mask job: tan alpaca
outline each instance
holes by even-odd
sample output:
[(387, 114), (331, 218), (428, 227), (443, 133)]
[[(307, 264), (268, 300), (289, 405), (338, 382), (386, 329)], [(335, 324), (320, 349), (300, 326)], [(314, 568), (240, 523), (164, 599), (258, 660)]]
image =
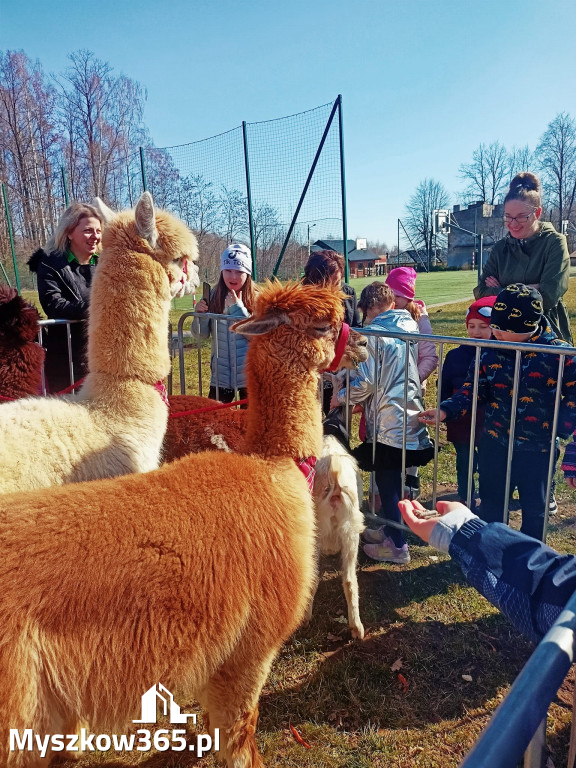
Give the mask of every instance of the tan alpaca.
[[(318, 547), (321, 553), (327, 555), (341, 554), (343, 588), (347, 602), (349, 626), (353, 637), (362, 639), (365, 631), (360, 618), (358, 585), (356, 571), (360, 535), (366, 526), (360, 507), (363, 492), (361, 475), (355, 460), (336, 438), (325, 434), (316, 468), (313, 490), (318, 534)], [(165, 438), (163, 454), (165, 461), (203, 450), (217, 450), (242, 451), (247, 413), (244, 409), (207, 410), (186, 416), (170, 418)], [(351, 330), (340, 365), (345, 369), (356, 369), (368, 356), (366, 337)], [(215, 402), (202, 397), (181, 395), (169, 398), (172, 412), (210, 408)], [(305, 620), (311, 621), (313, 604), (311, 599)]]
[(198, 255), (195, 236), (178, 219), (163, 211), (155, 211), (150, 193), (144, 193), (134, 210), (114, 215), (101, 201), (97, 201), (105, 223), (100, 259), (93, 281), (89, 319), (88, 363), (90, 371), (77, 397), (30, 398), (2, 405), (0, 412), (0, 493), (30, 489), (151, 470), (158, 466), (167, 419), (167, 408), (154, 384), (165, 378), (170, 369), (167, 335), (170, 302), (172, 297), (190, 291), (198, 281), (195, 261)]
[[(141, 695), (156, 683), (162, 683), (182, 702), (195, 694), (208, 711), (211, 728), (220, 728), (221, 750), (229, 768), (254, 768), (262, 765), (254, 739), (260, 691), (279, 648), (302, 621), (315, 577), (315, 533), (313, 505), (306, 481), (293, 459), (319, 454), (322, 438), (317, 396), (319, 373), (332, 359), (343, 310), (339, 292), (315, 286), (269, 284), (259, 293), (254, 316), (236, 325), (252, 338), (247, 363), (251, 399), (245, 455), (212, 451), (188, 456), (153, 472), (0, 497), (0, 767), (36, 768), (49, 763), (36, 752), (8, 752), (8, 730), (32, 728), (36, 734), (73, 733), (76, 722), (87, 721), (92, 733), (124, 733), (129, 722), (139, 716)], [(261, 452), (264, 437), (266, 459), (251, 454)]]

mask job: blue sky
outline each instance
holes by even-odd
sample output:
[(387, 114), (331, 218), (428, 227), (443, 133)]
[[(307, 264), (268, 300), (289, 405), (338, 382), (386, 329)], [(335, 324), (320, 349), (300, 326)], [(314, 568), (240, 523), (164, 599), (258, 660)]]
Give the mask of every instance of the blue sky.
[(441, 3), (424, 0), (292, 0), (283, 3), (276, 0), (167, 0), (163, 2), (112, 0), (91, 4), (70, 0), (16, 2), (0, 0), (0, 49), (23, 49), (32, 59), (38, 58), (48, 73), (65, 69), (67, 53), (85, 47), (147, 88), (146, 121), (156, 146), (170, 146), (208, 137), (247, 122), (265, 120), (309, 109), (343, 94), (349, 235), (396, 243), (397, 219), (404, 215), (406, 202), (420, 181), (429, 176), (444, 183), (455, 203), (462, 188), (457, 169), (481, 142), (533, 147), (556, 113), (566, 111), (576, 118), (576, 3), (572, 0), (446, 0)]

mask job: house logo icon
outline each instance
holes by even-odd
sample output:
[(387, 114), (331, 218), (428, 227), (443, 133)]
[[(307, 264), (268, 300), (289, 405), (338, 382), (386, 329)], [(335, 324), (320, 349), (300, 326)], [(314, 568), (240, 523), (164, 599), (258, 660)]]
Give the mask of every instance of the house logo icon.
[(180, 707), (174, 700), (173, 694), (160, 683), (153, 686), (142, 695), (141, 708), (141, 719), (136, 719), (132, 721), (133, 723), (156, 724), (157, 720), (157, 704), (159, 700), (162, 704), (163, 715), (169, 715), (170, 724), (186, 724), (188, 718), (192, 718), (192, 723), (196, 725), (196, 714), (189, 714), (181, 713)]

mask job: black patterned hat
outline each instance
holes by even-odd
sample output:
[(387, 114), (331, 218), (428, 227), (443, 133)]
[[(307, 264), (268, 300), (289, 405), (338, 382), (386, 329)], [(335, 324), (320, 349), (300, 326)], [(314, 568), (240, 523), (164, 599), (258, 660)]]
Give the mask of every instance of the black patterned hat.
[(492, 310), (490, 324), (492, 328), (507, 332), (522, 334), (535, 331), (538, 327), (543, 316), (543, 303), (542, 296), (538, 290), (521, 283), (510, 284), (498, 294)]

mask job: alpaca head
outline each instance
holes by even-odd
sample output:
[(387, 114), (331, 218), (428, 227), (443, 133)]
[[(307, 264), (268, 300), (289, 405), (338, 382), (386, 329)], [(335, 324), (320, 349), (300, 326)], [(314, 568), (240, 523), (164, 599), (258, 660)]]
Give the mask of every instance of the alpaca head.
[(368, 345), (368, 341), (366, 337), (354, 329), (350, 328), (344, 351), (338, 365), (339, 370), (349, 369), (350, 370), (356, 370), (360, 363), (364, 362), (369, 358)]
[(133, 211), (126, 211), (116, 214), (97, 198), (92, 202), (102, 217), (104, 228), (102, 244), (104, 248), (121, 246), (148, 255), (162, 266), (168, 278), (171, 298), (193, 292), (200, 282), (196, 262), (198, 258), (198, 248), (195, 235), (188, 229), (184, 223), (166, 211), (155, 209), (152, 197), (149, 192), (144, 192)]
[(258, 294), (253, 316), (232, 326), (232, 330), (250, 337), (264, 337), (270, 355), (282, 359), (290, 359), (290, 351), (294, 352), (295, 356), (307, 370), (316, 372), (328, 368), (333, 358), (336, 344), (344, 316), (342, 301), (344, 294), (336, 287), (289, 283), (284, 286), (277, 282), (268, 282)]
[(20, 296), (15, 289), (0, 285), (0, 339), (7, 344), (17, 346), (36, 340), (39, 328), (38, 324), (39, 314), (37, 310)]

